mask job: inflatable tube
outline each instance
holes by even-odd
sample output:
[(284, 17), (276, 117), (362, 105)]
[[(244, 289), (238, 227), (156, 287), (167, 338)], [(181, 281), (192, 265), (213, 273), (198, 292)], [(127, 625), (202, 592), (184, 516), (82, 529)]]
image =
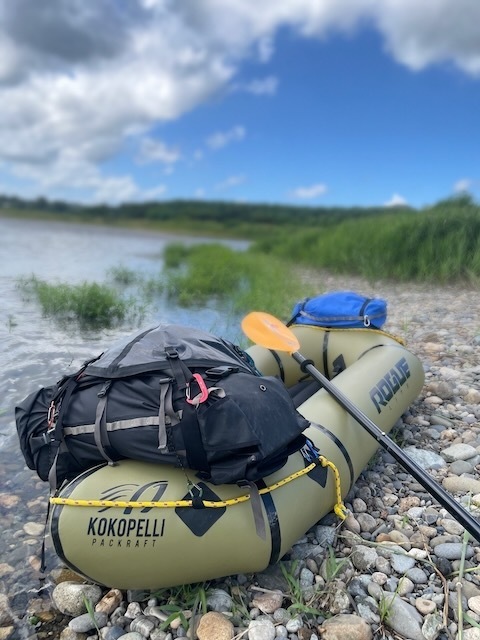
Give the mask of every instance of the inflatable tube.
[[(378, 447), (378, 443), (323, 390), (317, 390), (298, 409), (312, 424), (305, 432), (331, 466), (311, 465), (300, 452), (291, 455), (284, 467), (257, 484), (260, 493), (252, 492), (252, 499), (242, 500), (252, 489), (231, 485), (217, 486), (202, 482), (197, 485), (203, 493), (193, 506), (183, 506), (196, 492), (194, 471), (126, 460), (113, 467), (105, 466), (85, 472), (65, 487), (54, 502), (51, 519), (51, 535), (56, 552), (69, 567), (92, 582), (111, 587), (152, 589), (208, 580), (232, 574), (257, 572), (278, 561), (300, 537), (338, 502), (338, 491), (344, 497)], [(334, 382), (343, 393), (384, 431), (388, 432), (421, 390), (424, 378), (423, 369), (418, 359), (390, 336), (379, 331), (333, 330), (297, 326), (292, 328), (301, 342), (301, 352), (330, 377), (337, 371)], [(289, 387), (306, 377), (290, 357), (255, 346), (249, 350), (258, 368), (266, 375), (280, 375)], [(220, 502), (220, 507), (202, 506)], [(150, 506), (148, 500), (164, 506)]]

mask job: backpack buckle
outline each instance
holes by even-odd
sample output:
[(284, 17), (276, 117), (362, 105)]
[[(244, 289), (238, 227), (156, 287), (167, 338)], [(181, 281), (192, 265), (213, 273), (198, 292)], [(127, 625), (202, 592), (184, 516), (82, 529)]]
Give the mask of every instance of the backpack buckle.
[(48, 408), (47, 419), (47, 424), (48, 428), (47, 432), (51, 432), (55, 429), (56, 413), (56, 407), (54, 401), (52, 400)]
[(187, 381), (186, 392), (186, 403), (197, 406), (207, 400), (209, 395), (209, 392), (204, 380), (200, 374), (196, 373), (192, 377), (196, 382), (201, 392), (194, 397), (191, 397), (191, 383)]

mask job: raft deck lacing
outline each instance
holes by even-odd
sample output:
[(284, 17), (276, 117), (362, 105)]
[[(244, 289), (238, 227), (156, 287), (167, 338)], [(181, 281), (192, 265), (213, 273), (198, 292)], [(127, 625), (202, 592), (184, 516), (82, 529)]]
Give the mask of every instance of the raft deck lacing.
[[(193, 500), (161, 501), (145, 501), (93, 500), (65, 498), (51, 496), (49, 502), (53, 505), (80, 507), (109, 507), (128, 508), (168, 508), (189, 507), (193, 507)], [(333, 470), (335, 485), (336, 497), (337, 501), (334, 507), (335, 514), (342, 520), (346, 518), (347, 511), (342, 499), (341, 483), (339, 471), (333, 462), (320, 455), (317, 461), (267, 487), (257, 490), (260, 495), (269, 493), (309, 473), (319, 464), (324, 467), (328, 467)], [(223, 508), (245, 502), (250, 500), (250, 493), (226, 500), (216, 501), (203, 500), (202, 503), (204, 508)]]

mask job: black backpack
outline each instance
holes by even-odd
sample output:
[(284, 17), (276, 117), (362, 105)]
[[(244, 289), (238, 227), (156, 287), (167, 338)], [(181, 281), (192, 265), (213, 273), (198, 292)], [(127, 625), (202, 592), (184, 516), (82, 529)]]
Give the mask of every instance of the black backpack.
[(196, 329), (172, 325), (160, 325), (118, 342), (99, 357), (87, 363), (77, 372), (28, 396), (16, 409), (16, 421), (20, 444), (27, 465), (56, 488), (65, 480), (105, 461), (111, 464), (125, 458), (189, 468), (198, 472), (198, 477), (216, 484), (258, 480), (283, 466), (290, 454), (304, 446), (305, 438), (302, 433), (309, 424), (295, 409), (286, 388), (277, 378), (260, 376), (249, 356), (233, 343)]

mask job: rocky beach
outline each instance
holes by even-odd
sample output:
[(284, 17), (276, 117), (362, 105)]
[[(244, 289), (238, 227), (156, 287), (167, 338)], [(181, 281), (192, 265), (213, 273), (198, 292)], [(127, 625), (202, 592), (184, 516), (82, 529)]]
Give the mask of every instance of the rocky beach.
[[(0, 471), (0, 511), (2, 518), (0, 570), (0, 640), (60, 638), (64, 640), (145, 640), (172, 640), (183, 637), (205, 640), (273, 640), (278, 637), (290, 640), (369, 640), (379, 638), (413, 640), (480, 639), (480, 543), (471, 539), (449, 513), (383, 449), (378, 451), (345, 500), (349, 513), (343, 524), (331, 513), (304, 535), (280, 563), (260, 574), (229, 576), (198, 587), (186, 587), (156, 593), (110, 590), (87, 584), (60, 565), (47, 545), (48, 573), (40, 579), (40, 552), (46, 512), (47, 488), (29, 469), (11, 478), (12, 460), (2, 453)], [(391, 435), (404, 451), (478, 519), (480, 513), (480, 297), (478, 288), (458, 285), (441, 286), (376, 282), (316, 273), (310, 275), (323, 291), (349, 289), (385, 298), (389, 304), (386, 330), (405, 339), (408, 348), (420, 358), (425, 370), (425, 384), (421, 394), (397, 424)]]

